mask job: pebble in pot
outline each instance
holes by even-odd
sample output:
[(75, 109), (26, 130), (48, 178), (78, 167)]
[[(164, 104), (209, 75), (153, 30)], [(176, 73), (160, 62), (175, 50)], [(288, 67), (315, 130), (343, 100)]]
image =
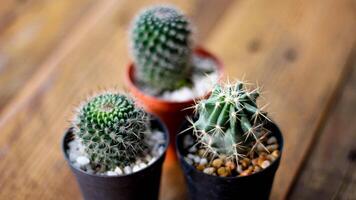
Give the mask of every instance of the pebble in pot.
[(271, 189), (275, 173), (278, 167), (281, 156), (281, 152), (283, 144), (283, 139), (279, 129), (267, 116), (267, 114), (258, 106), (256, 101), (259, 96), (259, 88), (251, 89), (247, 88), (243, 82), (239, 81), (233, 84), (216, 85), (209, 98), (199, 101), (195, 106), (197, 115), (187, 121), (191, 124), (186, 123), (183, 127), (183, 133), (177, 136), (177, 149), (180, 161), (184, 171), (188, 184), (191, 199), (268, 199)]
[(153, 118), (140, 108), (135, 103), (131, 98), (119, 92), (104, 92), (89, 98), (78, 107), (72, 122), (72, 128), (66, 132), (63, 142), (63, 149), (67, 160), (71, 168), (77, 179), (84, 198), (85, 200), (100, 199), (157, 199), (160, 181), (161, 171), (166, 149), (168, 145), (168, 137), (166, 129), (159, 120)]

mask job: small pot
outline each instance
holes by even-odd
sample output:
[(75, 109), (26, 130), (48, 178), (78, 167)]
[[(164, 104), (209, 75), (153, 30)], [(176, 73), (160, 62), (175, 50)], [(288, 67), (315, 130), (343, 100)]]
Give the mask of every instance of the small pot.
[(157, 128), (163, 132), (164, 132), (166, 140), (164, 153), (155, 161), (145, 168), (141, 170), (128, 175), (110, 176), (90, 174), (73, 166), (69, 160), (67, 153), (68, 146), (68, 142), (73, 139), (72, 129), (68, 129), (64, 136), (62, 143), (62, 149), (66, 160), (78, 182), (83, 196), (85, 200), (112, 200), (116, 199), (125, 200), (136, 200), (143, 199), (156, 200), (158, 199), (161, 175), (162, 167), (167, 149), (169, 138), (166, 127), (157, 119), (152, 119), (151, 124), (152, 128)]
[[(263, 170), (247, 176), (237, 177), (222, 177), (209, 175), (199, 171), (193, 166), (186, 162), (184, 158), (188, 151), (184, 146), (184, 136), (193, 134), (191, 130), (178, 135), (176, 140), (177, 152), (179, 161), (184, 173), (186, 181), (188, 186), (190, 199), (194, 200), (198, 200), (202, 199), (207, 200), (221, 200), (244, 199), (249, 199), (264, 200), (269, 198), (275, 174), (279, 166), (283, 145), (283, 137), (278, 127), (274, 123), (270, 123), (265, 126), (267, 127), (277, 139), (279, 146), (280, 155), (270, 166)], [(189, 127), (189, 123), (185, 122), (182, 127), (182, 131)]]
[[(175, 139), (177, 132), (186, 116), (192, 114), (193, 110), (188, 108), (192, 106), (196, 100), (209, 96), (210, 92), (203, 96), (185, 101), (169, 101), (152, 96), (143, 92), (136, 86), (134, 78), (135, 68), (134, 64), (132, 62), (128, 64), (126, 73), (125, 78), (125, 83), (131, 94), (136, 98), (138, 103), (147, 111), (159, 117), (166, 125), (168, 129), (170, 135), (171, 141), (168, 150), (168, 160), (172, 159), (176, 160), (175, 149)], [(194, 50), (194, 54), (204, 57), (209, 57), (217, 63), (217, 69), (220, 75), (220, 79), (222, 76), (224, 67), (218, 58), (206, 50), (200, 47), (199, 47)]]

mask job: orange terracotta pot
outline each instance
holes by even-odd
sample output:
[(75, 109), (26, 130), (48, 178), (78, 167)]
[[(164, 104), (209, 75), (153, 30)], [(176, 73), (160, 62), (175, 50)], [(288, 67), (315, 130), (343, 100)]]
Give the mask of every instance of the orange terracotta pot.
[[(151, 113), (160, 118), (166, 125), (168, 129), (170, 136), (170, 144), (168, 148), (167, 155), (167, 161), (170, 162), (170, 160), (176, 160), (175, 147), (175, 139), (179, 129), (183, 121), (187, 115), (191, 115), (193, 111), (192, 109), (186, 109), (194, 105), (195, 100), (201, 99), (210, 95), (210, 91), (205, 96), (185, 101), (169, 101), (152, 96), (148, 94), (142, 92), (135, 84), (134, 78), (135, 68), (133, 62), (130, 62), (127, 67), (127, 70), (125, 76), (125, 83), (131, 94), (135, 97), (137, 101), (146, 111)], [(194, 54), (204, 57), (208, 57), (214, 60), (217, 64), (217, 68), (220, 75), (220, 80), (222, 77), (224, 68), (223, 65), (219, 59), (203, 48), (200, 47), (195, 49)]]

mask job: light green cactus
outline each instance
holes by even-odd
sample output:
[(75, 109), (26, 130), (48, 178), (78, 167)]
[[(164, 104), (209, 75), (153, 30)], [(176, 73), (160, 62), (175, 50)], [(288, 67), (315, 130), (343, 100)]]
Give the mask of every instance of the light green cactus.
[(191, 62), (192, 58), (191, 30), (189, 21), (181, 12), (174, 8), (169, 6), (154, 6), (143, 11), (136, 17), (131, 32), (131, 47), (136, 69), (136, 80), (143, 85), (147, 86), (160, 92), (165, 91), (174, 90), (187, 85), (191, 85), (191, 74), (193, 70)]
[(119, 93), (106, 92), (90, 98), (79, 107), (72, 124), (74, 128), (74, 134), (79, 137), (85, 148), (86, 153), (88, 154), (92, 164), (97, 165), (104, 169), (113, 169), (117, 166), (124, 166), (134, 161), (138, 155), (142, 154), (147, 147), (144, 141), (148, 128), (148, 115), (141, 109), (135, 106), (134, 102), (128, 97)]
[(190, 120), (195, 135), (197, 136), (198, 142), (209, 154), (218, 155), (223, 155), (237, 159), (244, 156), (249, 152), (255, 149), (257, 145), (261, 144), (262, 146), (261, 139), (266, 135), (262, 135), (259, 133), (266, 132), (264, 125), (268, 119), (267, 114), (258, 107), (256, 101), (259, 96), (259, 92), (258, 88), (251, 91), (247, 90), (243, 82), (238, 82), (235, 84), (222, 85), (217, 85), (212, 92), (211, 96), (207, 99), (202, 100), (195, 105), (196, 111), (199, 117), (196, 121)]

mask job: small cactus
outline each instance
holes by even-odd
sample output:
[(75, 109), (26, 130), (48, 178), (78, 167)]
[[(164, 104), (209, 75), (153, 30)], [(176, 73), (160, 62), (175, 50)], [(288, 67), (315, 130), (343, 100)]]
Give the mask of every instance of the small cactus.
[(155, 6), (143, 11), (139, 14), (134, 22), (131, 32), (131, 37), (132, 43), (131, 45), (134, 61), (136, 68), (136, 81), (157, 91), (165, 91), (174, 90), (186, 85), (191, 85), (190, 80), (192, 71), (191, 58), (192, 51), (191, 46), (191, 33), (190, 24), (187, 18), (179, 11), (173, 7), (165, 6)]
[(238, 82), (235, 84), (229, 84), (224, 86), (218, 85), (214, 88), (210, 97), (199, 102), (195, 106), (196, 111), (199, 116), (196, 122), (191, 119), (188, 120), (192, 123), (193, 132), (197, 138), (198, 142), (207, 153), (214, 156), (224, 155), (237, 160), (241, 157), (245, 156), (250, 152), (254, 150), (258, 145), (262, 145), (261, 140), (266, 135), (260, 133), (268, 133), (268, 131), (264, 129), (264, 125), (268, 119), (265, 112), (262, 111), (257, 105), (256, 101), (259, 95), (259, 91), (258, 88), (250, 91), (245, 87), (243, 82)]
[(92, 164), (101, 167), (101, 169), (113, 169), (117, 166), (122, 167), (136, 160), (137, 155), (142, 154), (147, 147), (144, 141), (148, 128), (148, 115), (141, 109), (135, 106), (134, 102), (128, 97), (119, 93), (106, 92), (90, 98), (79, 107), (77, 112), (73, 121), (74, 133), (82, 142)]

